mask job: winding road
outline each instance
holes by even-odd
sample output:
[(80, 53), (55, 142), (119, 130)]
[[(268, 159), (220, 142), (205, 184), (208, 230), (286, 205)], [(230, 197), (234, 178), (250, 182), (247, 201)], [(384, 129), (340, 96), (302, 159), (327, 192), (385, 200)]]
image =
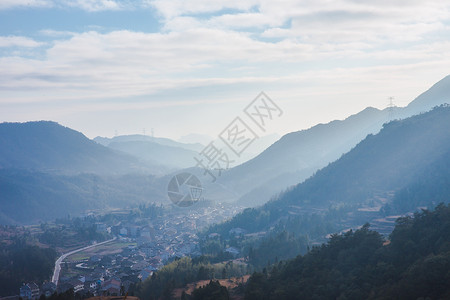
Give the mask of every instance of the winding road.
[(81, 251), (96, 247), (113, 241), (117, 239), (116, 238), (115, 236), (114, 238), (106, 241), (95, 244), (94, 244), (78, 249), (72, 251), (64, 254), (59, 257), (55, 263), (54, 274), (53, 272), (52, 281), (55, 285), (58, 285), (59, 277), (61, 269), (61, 264), (66, 257)]

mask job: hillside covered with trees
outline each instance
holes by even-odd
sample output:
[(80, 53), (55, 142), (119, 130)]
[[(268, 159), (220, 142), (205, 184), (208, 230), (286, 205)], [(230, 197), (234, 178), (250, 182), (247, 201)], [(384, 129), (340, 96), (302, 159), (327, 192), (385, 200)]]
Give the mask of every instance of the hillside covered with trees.
[(380, 234), (369, 229), (368, 223), (356, 231), (350, 231), (341, 235), (333, 235), (328, 243), (315, 247), (308, 253), (285, 263), (281, 262), (270, 268), (254, 274), (250, 277), (245, 293), (245, 299), (253, 300), (276, 299), (450, 299), (450, 206), (440, 205), (433, 211), (425, 210), (410, 217), (399, 218), (389, 240), (385, 242)]
[[(346, 227), (340, 228), (333, 224), (338, 224), (347, 217), (347, 213), (369, 207), (373, 208), (380, 207), (380, 218), (391, 213), (399, 214), (413, 211), (419, 207), (433, 207), (439, 203), (449, 201), (446, 197), (450, 183), (449, 163), (450, 147), (450, 106), (440, 106), (429, 112), (386, 124), (378, 134), (368, 136), (354, 148), (339, 159), (318, 171), (310, 178), (286, 191), (259, 208), (249, 208), (223, 224), (212, 226), (207, 233), (216, 232), (225, 236), (233, 228), (239, 227), (249, 232), (265, 231), (272, 227), (284, 226), (283, 230), (291, 232), (301, 228), (299, 234), (307, 234), (311, 237), (323, 236), (328, 232), (336, 232), (354, 225), (362, 225), (367, 219), (361, 223), (355, 221), (351, 224), (346, 222)], [(303, 226), (289, 226), (295, 223), (302, 223)]]
[(42, 282), (51, 278), (57, 254), (55, 250), (51, 248), (40, 248), (36, 246), (27, 244), (24, 238), (14, 238), (10, 244), (0, 243), (0, 295), (16, 295), (23, 282)]

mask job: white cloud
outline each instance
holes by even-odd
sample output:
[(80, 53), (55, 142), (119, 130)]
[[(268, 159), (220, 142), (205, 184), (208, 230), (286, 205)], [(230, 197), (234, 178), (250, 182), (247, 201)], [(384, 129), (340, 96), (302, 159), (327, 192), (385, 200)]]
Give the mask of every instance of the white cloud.
[[(14, 63), (33, 67), (14, 68), (10, 59), (4, 56), (2, 63), (11, 67), (2, 70), (22, 70), (24, 74), (5, 75), (4, 88), (17, 88), (29, 84), (28, 88), (57, 86), (61, 89), (84, 87), (83, 94), (108, 95), (113, 91), (122, 95), (152, 93), (160, 89), (173, 88), (184, 75), (193, 79), (180, 85), (207, 84), (206, 78), (232, 78), (236, 81), (245, 76), (271, 77), (273, 72), (267, 68), (275, 68), (278, 75), (301, 73), (318, 65), (326, 69), (326, 61), (334, 67), (358, 65), (409, 64), (428, 60), (433, 61), (444, 56), (449, 47), (445, 40), (440, 40), (443, 31), (448, 33), (448, 29), (442, 21), (449, 17), (448, 7), (436, 1), (410, 1), (406, 7), (402, 1), (370, 2), (342, 0), (336, 1), (302, 1), (284, 0), (280, 2), (251, 0), (245, 1), (206, 1), (158, 0), (150, 3), (164, 16), (164, 31), (159, 33), (146, 33), (123, 30), (103, 34), (93, 31), (78, 33), (43, 30), (41, 34), (55, 37), (52, 47), (48, 48), (43, 59), (14, 59)], [(90, 11), (121, 8), (127, 4), (123, 1), (101, 0), (77, 0), (64, 3)], [(13, 45), (36, 48), (40, 43), (30, 39), (19, 37), (3, 37), (0, 41), (0, 46)], [(260, 38), (277, 38), (277, 42), (268, 42)], [(237, 68), (246, 69), (245, 75), (238, 72)]]
[(108, 10), (117, 10), (121, 8), (121, 4), (117, 1), (109, 0), (70, 0), (65, 2), (65, 4), (72, 7), (76, 7), (85, 10), (89, 12), (92, 12)]
[(91, 12), (114, 10), (127, 9), (134, 9), (141, 8), (149, 6), (148, 1), (142, 0), (143, 1), (135, 0), (137, 1), (119, 0), (0, 0), (0, 9), (28, 8), (39, 7), (56, 8), (54, 7), (71, 8), (76, 8)]
[[(264, 0), (256, 1), (252, 0), (244, 1), (156, 0), (151, 3), (163, 17), (167, 29), (178, 30), (181, 26), (172, 26), (189, 17), (189, 29), (193, 26), (208, 28), (212, 27), (226, 30), (245, 29), (259, 29), (263, 28), (262, 37), (279, 38), (295, 38), (310, 42), (345, 43), (359, 41), (369, 41), (373, 43), (389, 41), (415, 41), (442, 27), (442, 21), (449, 20), (450, 16), (450, 3), (437, 0), (423, 1), (362, 1), (348, 0), (326, 1), (298, 1), (294, 0), (272, 1)], [(227, 8), (238, 11), (233, 13), (224, 12)]]
[(212, 17), (207, 23), (208, 26), (212, 26), (216, 27), (236, 29), (243, 28), (260, 28), (270, 26), (282, 26), (285, 20), (275, 18), (271, 18), (264, 14), (257, 12), (251, 12), (249, 13), (225, 14), (223, 15)]
[[(307, 73), (312, 69), (326, 61), (333, 65), (346, 69), (352, 69), (353, 61), (358, 61), (360, 67), (391, 65), (408, 65), (420, 63), (431, 63), (448, 60), (446, 53), (450, 53), (450, 41), (440, 41), (406, 48), (373, 50), (371, 44), (360, 42), (350, 42), (343, 44), (331, 44), (299, 43), (292, 39), (286, 39), (275, 43), (256, 40), (249, 34), (219, 29), (193, 28), (181, 32), (153, 33), (132, 32), (124, 30), (102, 34), (94, 31), (72, 35), (69, 39), (55, 40), (52, 46), (46, 50), (45, 59), (35, 59), (16, 57), (4, 57), (0, 59), (0, 87), (4, 90), (15, 91), (36, 91), (44, 89), (51, 90), (45, 97), (57, 99), (67, 97), (90, 98), (127, 97), (157, 93), (173, 89), (234, 84), (241, 82), (279, 82), (289, 77)], [(38, 42), (20, 37), (3, 37), (0, 41), (0, 45), (38, 46)]]
[(46, 36), (55, 38), (68, 37), (72, 36), (76, 34), (75, 32), (67, 31), (62, 31), (50, 29), (44, 29), (39, 31), (40, 34)]
[(0, 48), (15, 47), (20, 47), (31, 48), (38, 47), (42, 45), (42, 43), (36, 41), (30, 38), (21, 36), (0, 36)]
[[(39, 48), (39, 57), (14, 55), (6, 50), (0, 58), (0, 106), (31, 102), (79, 105), (78, 110), (125, 109), (153, 108), (206, 103), (212, 98), (221, 97), (220, 93), (225, 90), (234, 99), (240, 99), (238, 86), (258, 90), (269, 89), (285, 99), (330, 103), (344, 101), (352, 102), (359, 109), (380, 98), (382, 103), (386, 96), (399, 90), (400, 96), (408, 100), (416, 93), (448, 72), (450, 65), (450, 29), (448, 25), (450, 18), (449, 5), (443, 1), (371, 1), (347, 0), (325, 1), (298, 1), (292, 0), (270, 1), (243, 0), (239, 1), (165, 0), (135, 2), (104, 0), (58, 2), (59, 7), (68, 5), (88, 11), (111, 10), (151, 5), (159, 12), (163, 30), (156, 33), (136, 32), (124, 29), (110, 32), (96, 29), (81, 33), (58, 31), (52, 29), (42, 30), (39, 34), (55, 38), (46, 48)], [(0, 47), (34, 48), (42, 44), (27, 37), (0, 37)], [(192, 91), (206, 91), (198, 100), (186, 99)], [(332, 112), (340, 108), (330, 104)], [(140, 102), (142, 96), (152, 100)], [(159, 95), (172, 95), (161, 99)]]
[(182, 0), (157, 0), (149, 2), (156, 8), (164, 18), (169, 19), (179, 16), (193, 14), (204, 14), (216, 12), (225, 9), (232, 9), (244, 11), (248, 10), (260, 3), (260, 1), (254, 0), (229, 0), (225, 1), (221, 0), (212, 0), (208, 1), (200, 0), (192, 0), (188, 1)]
[(48, 0), (1, 0), (0, 3), (0, 9), (9, 9), (17, 7), (47, 7), (52, 6), (52, 1)]

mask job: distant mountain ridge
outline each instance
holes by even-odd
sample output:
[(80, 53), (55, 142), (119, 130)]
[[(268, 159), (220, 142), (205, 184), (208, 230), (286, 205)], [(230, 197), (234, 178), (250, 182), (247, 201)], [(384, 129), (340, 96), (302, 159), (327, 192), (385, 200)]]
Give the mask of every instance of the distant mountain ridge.
[[(450, 74), (444, 78), (436, 83), (429, 89), (420, 95), (409, 104), (404, 110), (407, 116), (409, 116), (423, 112), (427, 111), (436, 106), (443, 104), (450, 104)], [(405, 115), (405, 113), (402, 114)]]
[(319, 124), (309, 129), (287, 134), (255, 158), (224, 173), (219, 182), (228, 188), (233, 190), (239, 195), (236, 200), (243, 206), (255, 206), (263, 204), (276, 194), (291, 186), (303, 181), (319, 169), (325, 166), (347, 152), (370, 133), (376, 133), (388, 119), (388, 110), (381, 111), (375, 108), (366, 108), (366, 109), (341, 121), (336, 120), (326, 124)]
[[(99, 137), (94, 138), (95, 142), (114, 149), (119, 150), (154, 164), (160, 164), (166, 166), (171, 171), (177, 169), (190, 168), (196, 164), (194, 157), (198, 155), (209, 143), (220, 144), (219, 138), (208, 140), (204, 138), (205, 144), (195, 143), (187, 143), (176, 141), (166, 138), (147, 136), (149, 135), (123, 135), (111, 138)], [(277, 134), (269, 134), (258, 138), (246, 151), (241, 157), (234, 159), (233, 166), (245, 162), (261, 153), (281, 137)], [(184, 138), (189, 140), (189, 135)], [(192, 134), (193, 138), (198, 135)]]
[(172, 140), (168, 138), (148, 136), (149, 135), (142, 135), (137, 134), (133, 135), (125, 135), (117, 136), (112, 138), (100, 137), (95, 137), (93, 140), (96, 142), (105, 146), (108, 146), (113, 143), (134, 142), (150, 142), (165, 146), (182, 148), (188, 150), (197, 152), (201, 151), (204, 147), (204, 145), (197, 143), (187, 143), (179, 142)]
[(354, 147), (369, 134), (375, 134), (381, 129), (383, 124), (389, 122), (389, 118), (406, 118), (419, 113), (427, 111), (436, 106), (446, 103), (450, 103), (450, 76), (447, 76), (434, 85), (411, 102), (407, 107), (401, 108), (397, 107), (380, 110), (370, 107), (341, 121), (336, 120), (325, 124), (319, 124), (309, 129), (290, 133), (285, 135), (279, 140), (255, 158), (231, 169), (224, 173), (219, 182), (224, 186), (235, 191), (239, 195), (237, 200), (240, 204), (248, 206), (255, 206), (263, 204), (276, 194), (290, 186), (303, 181), (319, 169), (334, 161)]
[(306, 205), (333, 205), (341, 202), (361, 204), (374, 197), (378, 193), (385, 191), (396, 191), (410, 184), (416, 177), (421, 175), (426, 168), (437, 161), (445, 162), (450, 152), (450, 106), (436, 108), (432, 111), (399, 121), (394, 121), (386, 124), (378, 134), (368, 136), (354, 148), (339, 159), (320, 170), (312, 177), (292, 189), (283, 199), (290, 198), (289, 202)]
[(114, 175), (99, 175), (83, 173), (72, 175), (62, 175), (29, 170), (9, 169), (0, 169), (0, 224), (35, 224), (53, 220), (70, 215), (75, 216), (94, 209), (122, 208), (132, 204), (139, 204), (149, 202), (160, 202), (166, 197), (160, 190), (156, 188), (159, 184), (154, 176), (142, 174)]
[(104, 174), (120, 174), (136, 172), (151, 172), (151, 166), (143, 163), (134, 157), (102, 146), (89, 139), (79, 132), (50, 121), (37, 121), (39, 122), (16, 123), (0, 123), (0, 168), (11, 168), (43, 171), (67, 174), (74, 174), (82, 172)]
[(123, 207), (130, 203), (159, 202), (165, 197), (154, 187), (160, 185), (151, 174), (157, 174), (166, 169), (143, 161), (135, 157), (101, 145), (89, 139), (79, 132), (50, 121), (21, 123), (0, 123), (0, 224), (28, 224), (51, 220), (69, 214), (78, 214), (91, 209), (102, 209), (112, 207)]
[[(187, 166), (194, 166), (193, 155), (202, 149), (200, 144), (189, 145), (193, 150), (182, 149), (180, 143), (166, 139), (161, 139), (159, 145), (151, 142), (152, 137), (139, 135), (108, 139), (96, 138), (97, 142), (90, 140), (81, 133), (53, 122), (42, 121), (22, 123), (0, 123), (0, 168), (1, 172), (0, 191), (3, 196), (0, 201), (9, 208), (1, 211), (0, 220), (8, 220), (13, 223), (25, 221), (33, 208), (37, 211), (39, 199), (62, 199), (67, 205), (59, 207), (58, 213), (68, 209), (73, 205), (65, 201), (74, 201), (80, 204), (76, 209), (80, 212), (82, 207), (97, 207), (96, 199), (102, 199), (102, 206), (120, 202), (110, 201), (109, 194), (121, 195), (125, 202), (154, 201), (161, 202), (168, 201), (164, 194), (169, 180), (174, 170), (163, 164), (167, 157), (182, 157), (182, 161), (188, 161)], [(204, 197), (211, 200), (222, 201), (240, 201), (239, 204), (253, 206), (263, 204), (290, 186), (298, 184), (331, 162), (336, 160), (355, 146), (369, 134), (376, 134), (392, 113), (386, 110), (368, 108), (342, 121), (333, 121), (327, 124), (319, 124), (309, 129), (291, 133), (284, 136), (255, 158), (222, 174), (215, 183), (204, 182)], [(405, 108), (393, 108), (394, 115), (400, 117), (432, 108), (436, 104), (447, 102), (450, 97), (450, 75), (418, 97)], [(133, 182), (124, 180), (126, 193), (113, 192), (116, 187), (108, 184), (126, 174), (139, 174), (134, 180), (153, 186), (140, 189)], [(169, 175), (153, 180), (144, 180), (148, 174), (162, 175), (170, 171)], [(205, 175), (202, 169), (189, 168), (188, 170), (200, 175)], [(95, 196), (98, 180), (105, 180), (104, 184), (99, 185), (98, 192), (101, 197)], [(157, 147), (162, 156), (153, 155), (151, 147)], [(16, 216), (19, 208), (23, 209), (23, 217)], [(46, 178), (51, 177), (46, 185), (39, 177)], [(89, 174), (95, 174), (99, 179), (92, 179)], [(145, 155), (149, 155), (149, 160), (141, 159)], [(26, 205), (32, 200), (33, 205)], [(100, 144), (111, 145), (107, 147)]]
[(95, 137), (94, 141), (115, 150), (123, 152), (145, 161), (153, 165), (157, 165), (164, 166), (165, 169), (163, 173), (168, 173), (171, 171), (192, 167), (195, 163), (194, 157), (205, 147), (198, 143), (188, 144), (177, 142), (167, 138), (155, 137), (144, 135), (124, 135), (111, 138)]
[[(345, 207), (379, 209), (397, 209), (396, 213), (403, 213), (418, 208), (413, 205), (405, 205), (404, 201), (415, 200), (415, 196), (409, 191), (415, 191), (424, 197), (421, 201), (413, 204), (426, 206), (440, 200), (450, 201), (445, 193), (450, 185), (450, 174), (447, 169), (450, 164), (450, 105), (435, 108), (434, 110), (399, 121), (387, 123), (378, 134), (368, 136), (349, 152), (336, 161), (315, 173), (312, 177), (284, 192), (277, 198), (256, 209), (249, 209), (226, 223), (218, 226), (215, 230), (226, 231), (235, 227), (264, 231), (273, 226), (280, 220), (289, 216), (296, 211), (310, 211), (334, 209)], [(389, 200), (388, 194), (402, 193)], [(437, 178), (434, 174), (440, 174)]]

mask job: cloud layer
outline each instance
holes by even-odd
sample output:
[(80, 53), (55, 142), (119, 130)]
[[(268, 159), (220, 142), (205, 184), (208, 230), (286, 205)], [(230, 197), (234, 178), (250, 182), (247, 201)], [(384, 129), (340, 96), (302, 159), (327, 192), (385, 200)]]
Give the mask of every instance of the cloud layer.
[[(160, 32), (132, 31), (127, 28), (117, 29), (59, 31), (58, 28), (37, 28), (37, 32), (31, 36), (12, 34), (0, 37), (0, 89), (3, 95), (0, 99), (0, 106), (11, 107), (18, 103), (51, 103), (61, 101), (92, 100), (98, 109), (101, 99), (120, 99), (112, 105), (144, 105), (139, 97), (149, 96), (154, 106), (167, 106), (167, 101), (181, 101), (189, 89), (205, 89), (204, 99), (211, 98), (211, 87), (233, 87), (235, 93), (229, 92), (231, 98), (249, 89), (268, 87), (280, 96), (290, 99), (305, 95), (321, 101), (339, 99), (343, 89), (354, 88), (352, 92), (358, 95), (372, 91), (374, 83), (383, 84), (389, 92), (395, 88), (390, 83), (394, 77), (403, 86), (414, 77), (425, 86), (445, 75), (450, 63), (450, 26), (450, 5), (442, 1), (366, 1), (350, 0), (328, 1), (265, 1), (247, 0), (236, 1), (166, 0), (144, 1), (82, 0), (59, 1), (34, 0), (2, 1), (0, 8), (10, 10), (37, 7), (41, 9), (80, 9), (89, 13), (142, 10), (159, 19)], [(362, 101), (355, 96), (351, 102)]]

